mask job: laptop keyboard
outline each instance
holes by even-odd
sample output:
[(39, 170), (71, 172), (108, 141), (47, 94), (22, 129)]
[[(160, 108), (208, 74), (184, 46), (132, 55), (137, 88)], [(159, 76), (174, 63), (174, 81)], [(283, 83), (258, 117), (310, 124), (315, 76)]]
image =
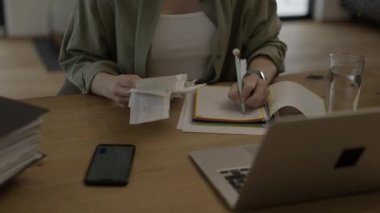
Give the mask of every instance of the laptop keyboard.
[(246, 177), (247, 176), (249, 171), (249, 167), (243, 167), (245, 168), (241, 168), (227, 169), (219, 171), (220, 174), (223, 175), (226, 180), (234, 187), (239, 194), (244, 184)]

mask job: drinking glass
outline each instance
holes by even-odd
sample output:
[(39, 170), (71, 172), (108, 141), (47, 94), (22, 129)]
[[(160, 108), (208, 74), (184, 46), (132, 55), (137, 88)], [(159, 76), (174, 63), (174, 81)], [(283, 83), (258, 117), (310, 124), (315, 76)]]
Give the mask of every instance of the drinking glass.
[(328, 97), (327, 108), (329, 113), (340, 111), (349, 111), (347, 110), (355, 111), (357, 110), (360, 94), (362, 79), (362, 75), (364, 70), (365, 64), (365, 57), (361, 55), (356, 54), (344, 53), (334, 53), (330, 55), (330, 62), (328, 78), (329, 82), (328, 93)]

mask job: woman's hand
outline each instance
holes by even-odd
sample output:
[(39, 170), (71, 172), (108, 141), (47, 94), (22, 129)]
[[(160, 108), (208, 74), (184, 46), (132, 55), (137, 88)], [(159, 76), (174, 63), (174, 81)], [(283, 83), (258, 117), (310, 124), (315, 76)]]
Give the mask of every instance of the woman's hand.
[(129, 91), (130, 89), (135, 87), (135, 81), (141, 79), (139, 76), (135, 75), (117, 75), (119, 76), (114, 76), (114, 77), (109, 89), (109, 98), (113, 100), (118, 105), (123, 108), (127, 106), (129, 101), (130, 95)]
[(269, 92), (268, 84), (266, 80), (262, 79), (260, 79), (258, 75), (254, 74), (252, 74), (245, 77), (244, 76), (243, 83), (243, 88), (242, 92), (241, 97), (239, 96), (238, 87), (237, 83), (234, 83), (231, 87), (228, 96), (231, 100), (235, 102), (240, 104), (240, 100), (241, 100), (248, 106), (252, 108), (257, 108), (262, 106), (267, 103)]
[(91, 88), (92, 92), (98, 95), (104, 96), (112, 100), (119, 106), (123, 108), (128, 106), (129, 99), (130, 95), (129, 90), (135, 87), (135, 81), (141, 79), (138, 75), (112, 75), (105, 73), (98, 73), (95, 77), (92, 83)]

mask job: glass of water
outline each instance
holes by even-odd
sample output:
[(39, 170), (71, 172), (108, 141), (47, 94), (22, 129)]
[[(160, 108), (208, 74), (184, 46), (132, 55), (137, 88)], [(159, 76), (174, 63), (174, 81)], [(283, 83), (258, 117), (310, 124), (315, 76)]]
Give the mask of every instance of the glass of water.
[(328, 78), (329, 82), (327, 108), (329, 113), (340, 111), (356, 111), (358, 105), (361, 87), (362, 78), (362, 74), (364, 70), (366, 60), (364, 56), (355, 54), (335, 53), (330, 55), (330, 62)]

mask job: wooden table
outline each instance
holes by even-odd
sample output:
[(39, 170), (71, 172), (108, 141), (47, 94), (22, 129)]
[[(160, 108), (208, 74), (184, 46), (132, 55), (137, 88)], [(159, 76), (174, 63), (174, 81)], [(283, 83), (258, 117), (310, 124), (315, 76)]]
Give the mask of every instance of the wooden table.
[[(50, 113), (45, 116), (41, 132), (41, 150), (48, 156), (39, 163), (26, 171), (0, 190), (0, 213), (15, 212), (166, 212), (228, 212), (223, 202), (192, 163), (188, 156), (191, 150), (214, 147), (231, 146), (260, 142), (261, 136), (183, 133), (175, 129), (182, 103), (179, 99), (172, 102), (170, 119), (141, 125), (132, 126), (128, 124), (130, 111), (113, 106), (108, 100), (93, 96), (81, 96), (77, 95), (24, 100), (26, 102), (50, 109)], [(102, 143), (131, 144), (136, 145), (136, 153), (129, 185), (125, 187), (88, 187), (83, 184), (83, 179), (91, 157), (96, 145)], [(367, 194), (259, 210), (258, 212), (375, 212), (380, 211), (380, 193)], [(360, 107), (380, 106), (380, 76), (368, 72), (364, 79)], [(301, 83), (319, 94), (323, 94), (325, 81), (308, 79), (309, 73), (297, 75), (280, 77), (284, 80), (291, 80)]]

